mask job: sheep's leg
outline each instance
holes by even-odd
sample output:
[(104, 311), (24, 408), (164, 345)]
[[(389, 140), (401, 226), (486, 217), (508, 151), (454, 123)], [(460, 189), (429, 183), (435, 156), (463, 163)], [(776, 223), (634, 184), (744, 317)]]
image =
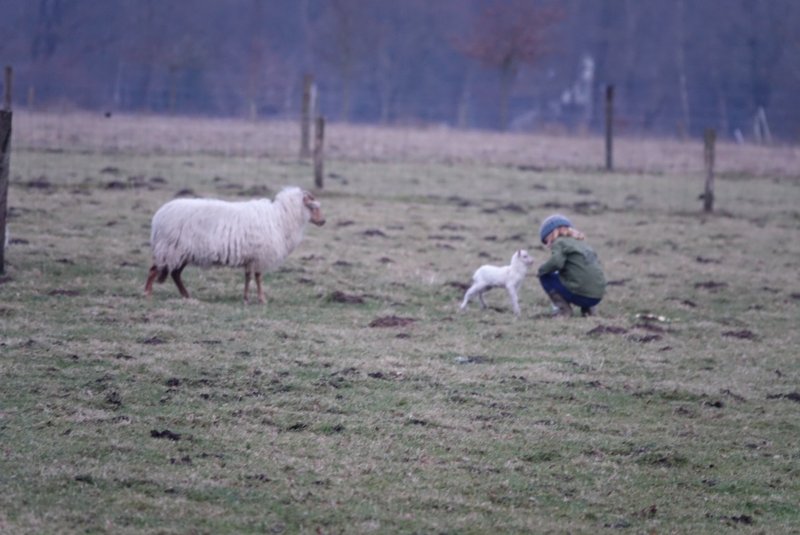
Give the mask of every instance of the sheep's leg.
[(249, 297), (248, 297), (250, 281), (251, 281), (252, 273), (248, 265), (245, 268), (245, 278), (244, 291), (243, 300), (245, 304), (249, 304)]
[(266, 301), (262, 286), (262, 272), (255, 272), (255, 280), (257, 288), (258, 298), (259, 303), (263, 304), (267, 302)]
[(157, 265), (152, 265), (149, 271), (147, 280), (145, 286), (145, 294), (147, 298), (151, 297), (153, 284), (155, 280), (159, 273), (159, 271), (156, 266)]
[(185, 268), (186, 264), (184, 264), (171, 272), (171, 276), (177, 287), (182, 297), (189, 299), (190, 297), (189, 293), (186, 289), (181, 279), (181, 271)]

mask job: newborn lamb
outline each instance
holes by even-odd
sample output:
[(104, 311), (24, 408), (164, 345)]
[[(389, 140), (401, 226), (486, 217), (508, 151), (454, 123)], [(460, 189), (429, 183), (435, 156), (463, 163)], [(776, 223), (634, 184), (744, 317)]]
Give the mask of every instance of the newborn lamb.
[(533, 264), (533, 259), (526, 250), (518, 250), (513, 254), (510, 264), (502, 267), (490, 265), (483, 265), (474, 272), (472, 286), (468, 289), (460, 306), (461, 311), (465, 309), (470, 299), (477, 293), (482, 308), (487, 308), (483, 298), (483, 293), (493, 288), (500, 287), (505, 287), (510, 297), (514, 314), (520, 316), (520, 311), (517, 292), (527, 272), (529, 266)]

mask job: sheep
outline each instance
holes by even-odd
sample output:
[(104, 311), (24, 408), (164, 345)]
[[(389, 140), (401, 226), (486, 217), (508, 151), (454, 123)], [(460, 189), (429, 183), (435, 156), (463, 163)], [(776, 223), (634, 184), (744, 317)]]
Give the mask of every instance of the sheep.
[(483, 294), (490, 289), (498, 287), (505, 287), (509, 294), (514, 314), (520, 316), (520, 309), (518, 301), (518, 290), (529, 268), (535, 262), (526, 250), (521, 249), (516, 251), (511, 258), (510, 264), (505, 266), (483, 265), (474, 272), (472, 285), (466, 292), (459, 309), (464, 310), (471, 298), (477, 294), (482, 308), (486, 308), (486, 304), (483, 298)]
[(306, 225), (309, 221), (319, 227), (325, 223), (320, 204), (309, 192), (297, 187), (286, 187), (279, 192), (273, 201), (266, 199), (235, 202), (204, 198), (181, 198), (165, 203), (153, 216), (151, 234), (152, 263), (145, 286), (145, 295), (149, 298), (152, 293), (153, 282), (163, 283), (169, 273), (183, 298), (190, 297), (181, 279), (181, 272), (187, 265), (245, 267), (244, 302), (249, 303), (248, 295), (251, 278), (255, 278), (259, 303), (266, 303), (262, 287), (262, 273), (276, 269), (301, 242)]

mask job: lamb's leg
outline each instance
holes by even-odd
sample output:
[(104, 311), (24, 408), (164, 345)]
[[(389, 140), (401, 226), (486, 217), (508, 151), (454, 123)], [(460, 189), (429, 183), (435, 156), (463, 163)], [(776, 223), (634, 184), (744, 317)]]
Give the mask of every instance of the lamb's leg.
[(257, 288), (258, 298), (259, 303), (263, 304), (267, 302), (266, 301), (263, 291), (262, 284), (262, 272), (255, 272), (255, 279)]
[(508, 285), (507, 288), (510, 298), (512, 306), (513, 311), (516, 316), (520, 316), (520, 307), (519, 307), (517, 291), (516, 286), (512, 285)]
[(190, 294), (186, 289), (181, 279), (181, 271), (185, 268), (186, 264), (184, 264), (171, 272), (171, 276), (177, 287), (182, 297), (186, 298), (190, 298)]
[(147, 279), (145, 286), (145, 296), (149, 298), (152, 293), (152, 287), (155, 280), (158, 275), (159, 271), (156, 266), (157, 265), (152, 265), (149, 271)]
[(482, 291), (482, 286), (478, 283), (474, 283), (467, 291), (460, 306), (460, 310), (464, 310), (472, 297), (478, 292)]
[(478, 295), (482, 310), (487, 308), (487, 304), (484, 300), (484, 294), (489, 288), (484, 287), (479, 291)]

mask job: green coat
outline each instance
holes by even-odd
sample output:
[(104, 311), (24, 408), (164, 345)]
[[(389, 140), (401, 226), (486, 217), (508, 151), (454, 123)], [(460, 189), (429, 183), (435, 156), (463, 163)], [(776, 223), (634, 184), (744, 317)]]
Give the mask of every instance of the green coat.
[(596, 253), (585, 241), (563, 236), (556, 239), (551, 248), (551, 258), (539, 268), (537, 275), (541, 276), (557, 271), (559, 278), (564, 286), (574, 294), (586, 297), (599, 299), (603, 297), (606, 285), (605, 277)]

